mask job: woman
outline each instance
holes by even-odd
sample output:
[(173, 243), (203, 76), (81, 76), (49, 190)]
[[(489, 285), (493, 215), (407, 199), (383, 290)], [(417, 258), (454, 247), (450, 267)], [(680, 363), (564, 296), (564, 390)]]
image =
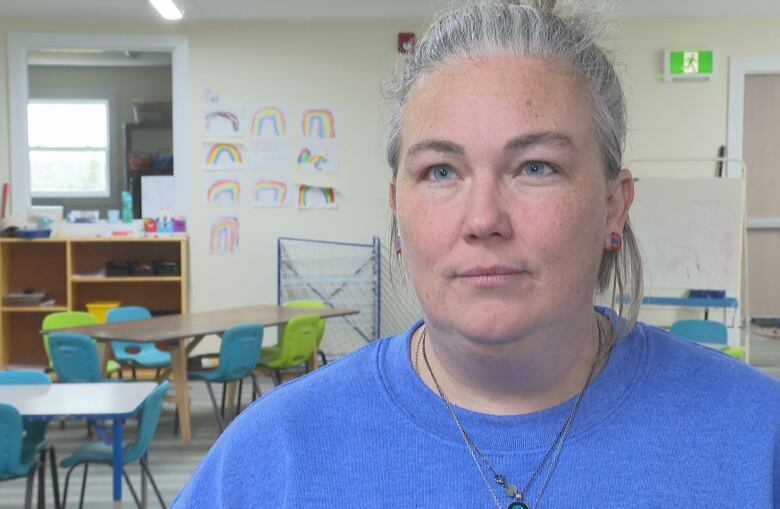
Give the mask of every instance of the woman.
[[(458, 9), (435, 22), (406, 64), (396, 90), (397, 109), (388, 150), (392, 173), (390, 200), (398, 231), (397, 248), (425, 315), (404, 334), (379, 340), (349, 356), (269, 394), (242, 414), (217, 442), (173, 505), (177, 507), (517, 507), (778, 507), (780, 497), (780, 383), (720, 353), (675, 339), (666, 332), (635, 322), (641, 288), (641, 267), (627, 215), (634, 195), (631, 174), (620, 164), (626, 129), (621, 85), (606, 54), (594, 42), (594, 30), (584, 21), (558, 14), (548, 2), (490, 2)], [(631, 298), (626, 314), (593, 306), (596, 293), (612, 289)]]

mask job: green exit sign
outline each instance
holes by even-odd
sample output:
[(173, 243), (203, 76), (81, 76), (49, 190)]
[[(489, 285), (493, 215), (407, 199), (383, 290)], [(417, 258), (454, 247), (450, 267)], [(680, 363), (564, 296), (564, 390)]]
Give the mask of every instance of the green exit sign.
[(693, 79), (702, 80), (710, 80), (715, 74), (715, 54), (713, 50), (667, 50), (664, 54), (664, 81), (687, 80)]

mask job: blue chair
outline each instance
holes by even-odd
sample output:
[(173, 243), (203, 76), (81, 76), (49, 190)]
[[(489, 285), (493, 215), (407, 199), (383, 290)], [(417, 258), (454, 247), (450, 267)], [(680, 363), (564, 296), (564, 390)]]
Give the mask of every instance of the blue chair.
[(101, 376), (99, 359), (97, 350), (94, 340), (88, 336), (76, 333), (58, 332), (51, 332), (48, 339), (53, 368), (57, 376), (57, 381), (65, 383), (80, 383), (99, 382), (103, 380)]
[(728, 332), (726, 327), (722, 322), (692, 319), (694, 320), (679, 320), (671, 325), (670, 332), (687, 340), (700, 343), (725, 345), (719, 349), (723, 352), (731, 356), (740, 360), (745, 360), (745, 350), (741, 347), (728, 347)]
[[(155, 378), (159, 376), (160, 370), (170, 365), (171, 359), (170, 353), (158, 349), (154, 343), (144, 343), (120, 341), (111, 341), (111, 347), (115, 358), (120, 364), (131, 366), (133, 379), (136, 379), (136, 366), (148, 368), (153, 368), (157, 370)], [(148, 319), (153, 317), (148, 309), (138, 306), (128, 306), (111, 309), (107, 312), (106, 323)]]
[(701, 343), (724, 344), (728, 344), (728, 334), (726, 326), (722, 322), (703, 320), (697, 320), (680, 320), (673, 323), (670, 329), (670, 332), (687, 340)]
[[(8, 480), (26, 476), (25, 509), (32, 509), (32, 490), (38, 463), (36, 450), (26, 450), (23, 446), (23, 428), (21, 416), (14, 406), (0, 403), (0, 480)], [(39, 485), (39, 506), (42, 505), (42, 490)]]
[[(49, 454), (52, 479), (52, 487), (56, 507), (59, 507), (59, 488), (58, 484), (56, 454), (53, 446), (47, 443), (45, 436), (49, 422), (23, 422), (22, 456), (27, 457), (37, 454), (39, 463), (39, 497), (43, 499), (44, 477), (47, 450)], [(0, 372), (0, 385), (37, 384), (51, 384), (51, 379), (45, 373), (37, 371), (21, 370), (6, 370)]]
[[(188, 371), (188, 379), (193, 380), (200, 380), (205, 381), (221, 432), (224, 430), (224, 408), (227, 383), (239, 381), (238, 403), (236, 409), (236, 415), (240, 411), (242, 382), (245, 377), (251, 377), (253, 388), (253, 401), (256, 395), (262, 394), (257, 383), (254, 373), (260, 354), (264, 330), (262, 325), (251, 324), (237, 326), (227, 330), (222, 337), (220, 349), (218, 356), (219, 362), (218, 367), (211, 369), (196, 369)], [(211, 382), (222, 382), (223, 386), (221, 412), (218, 408), (215, 397), (211, 386)], [(204, 358), (215, 358), (215, 353), (192, 357), (189, 362), (200, 364)]]
[[(125, 469), (124, 466), (138, 459), (142, 469), (149, 478), (158, 499), (162, 507), (167, 507), (149, 469), (147, 455), (148, 449), (156, 431), (165, 395), (170, 385), (168, 381), (164, 381), (153, 390), (144, 403), (136, 438), (132, 443), (123, 444), (123, 476), (138, 507), (141, 507), (141, 503)], [(111, 466), (113, 461), (112, 446), (103, 442), (91, 442), (80, 447), (70, 456), (61, 462), (62, 468), (68, 468), (63, 494), (62, 507), (66, 506), (69, 481), (69, 477), (76, 466), (83, 464), (84, 469), (79, 508), (83, 505), (89, 463), (99, 463)]]

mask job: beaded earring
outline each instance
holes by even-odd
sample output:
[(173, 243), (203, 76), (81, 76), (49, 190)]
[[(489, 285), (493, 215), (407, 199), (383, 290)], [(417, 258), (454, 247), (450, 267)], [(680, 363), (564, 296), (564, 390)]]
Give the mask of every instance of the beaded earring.
[(621, 234), (613, 230), (610, 237), (611, 247), (611, 252), (615, 252), (619, 251), (622, 246), (623, 241)]

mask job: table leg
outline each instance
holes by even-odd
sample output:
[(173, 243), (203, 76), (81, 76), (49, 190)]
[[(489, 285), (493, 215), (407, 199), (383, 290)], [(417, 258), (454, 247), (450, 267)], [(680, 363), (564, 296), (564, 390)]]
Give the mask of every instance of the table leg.
[(181, 436), (182, 442), (187, 442), (191, 440), (191, 428), (189, 406), (189, 400), (187, 382), (187, 339), (182, 339), (172, 345), (171, 354), (171, 365), (176, 398)]
[(102, 341), (98, 341), (96, 346), (98, 351), (100, 362), (100, 374), (101, 378), (106, 378), (106, 369), (109, 358), (110, 349), (106, 343)]
[(308, 363), (309, 365), (309, 370), (312, 371), (316, 370), (318, 366), (318, 352), (317, 348), (315, 348)]
[(227, 384), (226, 405), (226, 414), (227, 416), (226, 421), (231, 419), (230, 415), (231, 416), (235, 413), (235, 409), (237, 405), (237, 392), (238, 382), (234, 381)]
[(113, 474), (113, 499), (115, 507), (121, 507), (122, 493), (122, 420), (117, 418), (113, 420), (113, 447), (112, 452)]

